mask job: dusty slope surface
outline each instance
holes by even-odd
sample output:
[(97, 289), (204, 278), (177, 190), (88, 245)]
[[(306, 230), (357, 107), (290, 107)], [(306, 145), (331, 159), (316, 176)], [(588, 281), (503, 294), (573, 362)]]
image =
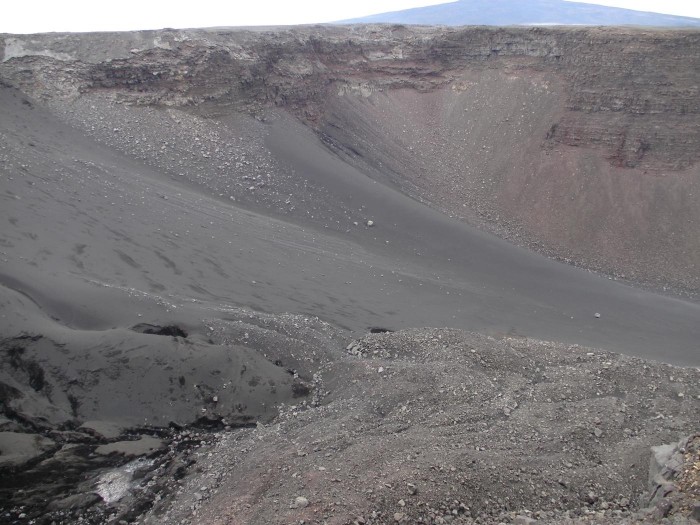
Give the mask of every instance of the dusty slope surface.
[[(37, 107), (31, 108), (6, 91), (7, 123), (17, 123), (7, 142), (8, 165), (19, 171), (5, 179), (6, 285), (29, 295), (51, 315), (73, 328), (92, 329), (128, 327), (143, 321), (163, 325), (172, 322), (161, 310), (155, 318), (151, 311), (158, 305), (179, 320), (175, 306), (192, 299), (209, 303), (229, 303), (275, 313), (288, 312), (316, 315), (339, 326), (362, 331), (369, 327), (451, 326), (492, 333), (511, 333), (602, 347), (681, 364), (696, 364), (700, 309), (697, 304), (644, 292), (528, 252), (444, 216), (369, 178), (328, 153), (308, 130), (283, 114), (261, 131), (273, 163), (285, 167), (265, 186), (293, 201), (298, 225), (270, 219), (206, 195), (210, 183), (194, 187), (170, 182), (166, 175), (93, 143)], [(119, 297), (144, 294), (155, 304), (149, 309), (134, 308), (130, 300), (107, 301), (101, 298), (115, 294)], [(310, 184), (301, 192), (287, 181), (296, 181), (290, 169)], [(131, 112), (132, 120), (143, 123), (153, 110)], [(235, 133), (236, 129), (220, 125), (217, 133)], [(27, 134), (22, 128), (35, 119), (35, 129)], [(369, 218), (377, 223), (371, 229), (364, 224)], [(20, 323), (14, 331), (32, 329)], [(220, 177), (228, 185), (236, 179)]]
[[(567, 262), (602, 269), (619, 277), (663, 286), (680, 285), (693, 289), (697, 286), (697, 255), (700, 251), (700, 239), (696, 234), (700, 217), (696, 203), (700, 185), (696, 160), (684, 168), (672, 169), (660, 159), (639, 160), (620, 150), (627, 147), (641, 159), (654, 150), (643, 138), (632, 139), (638, 146), (630, 145), (627, 138), (610, 138), (614, 152), (599, 147), (583, 148), (578, 145), (582, 131), (567, 129), (573, 119), (564, 111), (567, 87), (555, 75), (490, 70), (478, 73), (468, 72), (446, 89), (429, 93), (401, 90), (372, 94), (367, 97), (346, 95), (330, 101), (323, 130), (325, 140), (347, 154), (350, 161), (361, 166), (367, 163), (414, 197), (431, 202), (449, 214), (482, 224), (512, 241), (536, 248)], [(622, 116), (591, 117), (587, 134), (604, 133), (621, 124)], [(637, 134), (648, 125), (657, 130), (669, 129), (664, 117), (633, 118), (628, 133)], [(619, 154), (625, 159), (609, 158)]]

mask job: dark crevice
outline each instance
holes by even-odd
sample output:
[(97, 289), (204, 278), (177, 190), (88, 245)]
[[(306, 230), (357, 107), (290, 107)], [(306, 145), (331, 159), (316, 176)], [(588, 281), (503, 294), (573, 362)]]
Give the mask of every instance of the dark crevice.
[(141, 323), (132, 327), (131, 330), (139, 333), (153, 335), (167, 336), (187, 338), (188, 336), (187, 332), (178, 326), (176, 325), (172, 325), (162, 326), (145, 323)]

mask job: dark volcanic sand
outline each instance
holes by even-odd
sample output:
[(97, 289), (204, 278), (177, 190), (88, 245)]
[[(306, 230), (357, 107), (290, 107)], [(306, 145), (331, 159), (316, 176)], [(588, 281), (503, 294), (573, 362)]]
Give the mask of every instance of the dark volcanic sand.
[[(329, 207), (362, 209), (358, 216), (375, 221), (374, 228), (347, 223), (348, 232), (328, 232), (328, 222), (308, 218), (304, 225), (287, 223), (239, 208), (181, 185), (123, 155), (97, 145), (37, 107), (23, 105), (18, 94), (3, 89), (3, 117), (6, 169), (3, 179), (3, 285), (24, 294), (65, 325), (82, 330), (128, 327), (144, 321), (167, 324), (172, 318), (183, 321), (180, 307), (194, 299), (203, 305), (235, 304), (270, 312), (290, 312), (316, 315), (331, 323), (357, 331), (378, 325), (395, 329), (412, 326), (450, 326), (488, 333), (519, 335), (588, 345), (678, 364), (698, 364), (700, 333), (700, 307), (695, 303), (639, 290), (591, 273), (546, 259), (452, 220), (355, 171), (329, 154), (306, 129), (286, 118), (275, 119), (266, 142), (276, 159), (326, 189)], [(20, 307), (3, 310), (4, 334), (37, 330)]]

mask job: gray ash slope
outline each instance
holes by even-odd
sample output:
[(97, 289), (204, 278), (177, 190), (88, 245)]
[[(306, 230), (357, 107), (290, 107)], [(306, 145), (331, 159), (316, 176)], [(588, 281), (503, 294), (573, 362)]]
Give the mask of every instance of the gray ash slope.
[[(466, 33), (423, 29), (406, 34), (406, 52), (394, 48), (398, 36), (376, 40), (372, 28), (267, 32), (194, 31), (101, 35), (5, 36), (0, 69), (0, 157), (2, 161), (0, 303), (3, 415), (0, 440), (4, 467), (3, 506), (13, 520), (43, 519), (70, 523), (78, 514), (97, 523), (113, 515), (128, 520), (174, 491), (169, 476), (209, 441), (189, 426), (229, 427), (274, 421), (280, 403), (316, 408), (310, 432), (325, 426), (323, 406), (360, 404), (364, 397), (353, 390), (373, 360), (354, 361), (345, 375), (347, 342), (372, 327), (444, 326), (481, 332), (500, 338), (525, 336), (595, 347), (682, 365), (697, 366), (700, 310), (696, 303), (637, 289), (596, 274), (559, 263), (498, 239), (418, 201), (423, 199), (453, 215), (445, 181), (454, 171), (435, 172), (436, 194), (425, 190), (404, 167), (413, 143), (396, 141), (405, 131), (421, 144), (434, 144), (442, 132), (432, 119), (456, 100), (442, 95), (496, 86), (504, 73), (522, 79), (537, 64), (516, 68), (515, 61), (539, 60), (536, 52), (512, 57), (488, 74), (477, 75), (455, 57)], [(692, 431), (697, 410), (697, 371), (634, 361), (663, 383), (664, 395), (649, 394), (615, 440), (636, 444), (640, 458), (650, 445), (677, 440)], [(639, 163), (639, 169), (668, 169), (675, 182), (657, 181), (653, 214), (689, 209), (688, 222), (677, 230), (681, 245), (697, 211), (690, 203), (658, 209), (668, 195), (693, 187), (698, 153), (680, 143), (680, 130), (663, 129), (651, 154), (640, 160), (622, 144), (612, 161)], [(161, 458), (145, 481), (150, 486), (111, 506), (93, 496), (103, 470), (124, 462), (123, 456), (94, 454), (106, 442), (129, 456), (135, 447), (124, 439), (140, 442), (141, 453)], [(564, 134), (540, 151), (591, 157), (593, 166), (611, 164), (602, 152), (615, 133), (602, 134), (603, 144), (587, 144), (599, 115), (589, 111), (591, 78), (580, 79)], [(696, 108), (686, 77), (667, 72), (684, 89), (670, 89), (657, 103), (651, 120), (677, 114), (678, 99), (692, 116)], [(551, 46), (553, 37), (570, 46), (580, 34), (495, 34)], [(643, 34), (643, 43), (671, 48), (697, 35)], [(478, 204), (493, 209), (485, 191), (477, 190), (458, 202), (475, 206), (466, 216), (479, 221)], [(263, 513), (250, 522), (265, 522), (274, 506), (251, 488), (249, 505)], [(425, 117), (396, 121), (397, 110), (420, 103), (432, 109)], [(696, 141), (696, 121), (679, 115), (684, 141)], [(477, 340), (473, 349), (496, 353), (494, 341), (470, 334), (453, 337)], [(600, 394), (607, 398), (639, 397), (637, 384)], [(413, 336), (387, 335), (382, 345), (412, 347)], [(636, 462), (629, 494), (642, 494), (642, 467)], [(611, 356), (588, 371), (612, 375), (609, 363), (628, 358)], [(395, 396), (411, 398), (415, 381), (395, 384)], [(581, 389), (578, 382), (552, 381), (553, 391)], [(545, 358), (544, 347), (524, 339), (535, 360)], [(388, 140), (371, 144), (364, 139), (386, 128)], [(567, 363), (564, 349), (547, 362), (555, 368)], [(429, 169), (438, 149), (419, 150)], [(379, 440), (372, 454), (389, 453), (390, 443)], [(436, 48), (445, 51), (447, 62), (429, 61)], [(644, 127), (617, 122), (632, 137)], [(516, 499), (506, 507), (514, 510), (535, 500)], [(639, 104), (632, 87), (622, 104)], [(474, 428), (460, 427), (454, 436), (471, 436)], [(691, 242), (682, 268), (696, 255)], [(510, 377), (512, 360), (496, 376)], [(376, 124), (366, 136), (361, 128), (374, 119)], [(623, 379), (622, 369), (610, 377), (610, 384)], [(435, 492), (431, 506), (448, 493)], [(388, 517), (388, 503), (375, 510)], [(571, 359), (588, 353), (572, 348)], [(551, 430), (565, 424), (554, 417)], [(394, 432), (380, 423), (378, 433)], [(491, 416), (474, 414), (475, 423)], [(617, 39), (634, 39), (623, 31)]]
[[(451, 326), (490, 333), (510, 333), (602, 347), (682, 364), (696, 364), (699, 310), (697, 304), (644, 292), (540, 257), (483, 233), (455, 217), (501, 216), (495, 223), (551, 248), (564, 234), (590, 261), (613, 259), (634, 273), (635, 265), (669, 285), (681, 278), (692, 289), (698, 277), (697, 221), (700, 211), (693, 196), (698, 182), (698, 98), (693, 96), (697, 33), (571, 31), (404, 29), (382, 36), (372, 26), (355, 29), (305, 29), (275, 32), (219, 31), (148, 32), (120, 35), (5, 37), (2, 77), (31, 95), (31, 107), (7, 91), (3, 107), (8, 136), (6, 170), (8, 266), (21, 286), (72, 286), (71, 279), (47, 282), (41, 275), (75, 273), (101, 283), (158, 294), (165, 292), (205, 301), (229, 301), (264, 311), (309, 314), (354, 330), (369, 327)], [(34, 208), (33, 223), (62, 248), (40, 254), (31, 229), (10, 221), (25, 208)], [(487, 91), (516, 104), (494, 122), (489, 107), (477, 104)], [(509, 41), (503, 58), (483, 60), (481, 47)], [(624, 84), (627, 60), (638, 63), (638, 82)], [(545, 142), (553, 115), (561, 120), (552, 143)], [(634, 142), (653, 144), (643, 158), (634, 157)], [(562, 100), (563, 87), (552, 88), (554, 82), (573, 82), (569, 100)], [(584, 66), (589, 61), (611, 73), (602, 79)], [(610, 58), (597, 64), (602, 50), (587, 42), (609, 46)], [(415, 202), (418, 198), (446, 211), (452, 218)], [(669, 121), (652, 137), (643, 134), (664, 119)], [(49, 207), (47, 193), (71, 205)], [(98, 236), (109, 242), (109, 258), (93, 238)], [(77, 215), (82, 229), (60, 227)], [(605, 132), (598, 122), (608, 113), (612, 124)], [(551, 169), (570, 165), (565, 177)], [(611, 51), (628, 48), (629, 59)], [(60, 176), (31, 179), (49, 171)], [(143, 322), (131, 311), (128, 323)], [(64, 152), (54, 167), (54, 150)], [(661, 56), (642, 52), (651, 45)], [(625, 87), (615, 99), (616, 81)]]

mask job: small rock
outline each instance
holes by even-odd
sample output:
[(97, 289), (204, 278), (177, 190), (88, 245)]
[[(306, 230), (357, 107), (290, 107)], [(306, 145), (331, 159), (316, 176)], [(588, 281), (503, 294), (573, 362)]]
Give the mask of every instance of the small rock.
[(595, 428), (593, 432), (596, 438), (600, 438), (603, 434), (603, 432), (601, 429), (597, 428)]
[(672, 502), (667, 499), (662, 499), (655, 505), (654, 512), (655, 517), (659, 519), (666, 518), (670, 513), (673, 505)]
[(396, 522), (400, 522), (404, 517), (404, 514), (399, 512), (398, 512), (394, 514), (394, 519)]
[(300, 496), (295, 499), (295, 502), (294, 507), (297, 508), (303, 508), (308, 507), (309, 503), (308, 499), (302, 496)]
[(596, 312), (594, 315), (595, 318), (601, 318), (601, 314)]
[(398, 505), (402, 507), (405, 507), (406, 504), (404, 500), (402, 499), (398, 501)]
[(369, 220), (366, 223), (366, 225), (369, 227), (373, 227), (375, 223), (373, 222), (375, 221)]
[(531, 518), (523, 515), (517, 515), (513, 522), (514, 525), (529, 525), (537, 523), (537, 520)]
[(696, 502), (694, 505), (691, 515), (691, 518), (696, 519), (694, 520), (700, 521), (700, 502)]

